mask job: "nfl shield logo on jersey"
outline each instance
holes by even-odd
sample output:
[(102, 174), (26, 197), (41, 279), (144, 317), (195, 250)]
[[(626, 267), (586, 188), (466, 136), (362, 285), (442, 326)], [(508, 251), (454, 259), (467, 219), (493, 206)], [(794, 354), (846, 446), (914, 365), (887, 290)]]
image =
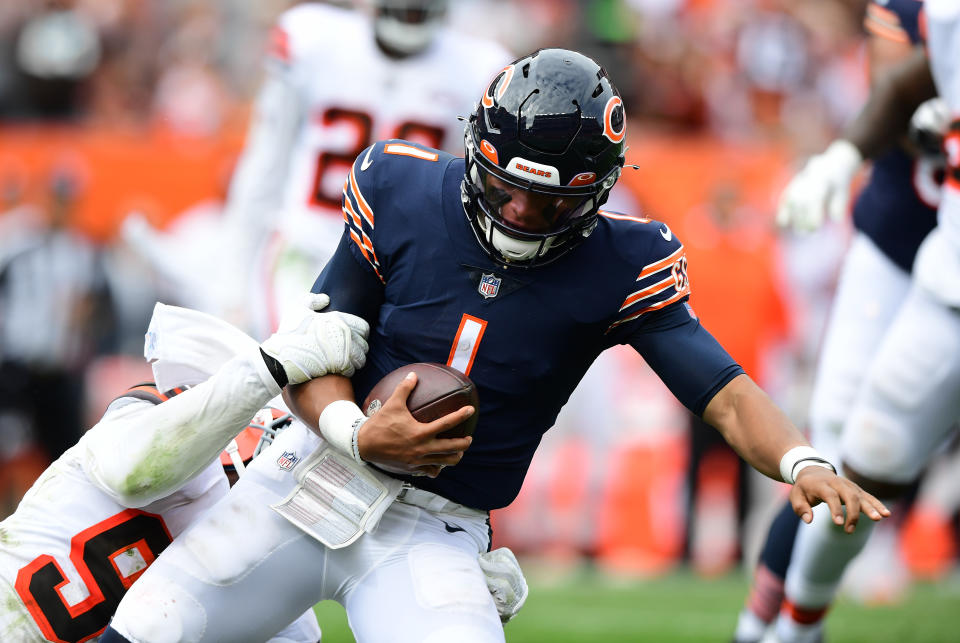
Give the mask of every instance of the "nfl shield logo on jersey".
[(502, 279), (492, 274), (483, 274), (479, 283), (478, 292), (485, 298), (490, 298), (494, 297), (498, 294)]
[(278, 458), (277, 463), (280, 468), (284, 470), (292, 470), (301, 458), (296, 455), (295, 452), (290, 452), (284, 451), (282, 455)]

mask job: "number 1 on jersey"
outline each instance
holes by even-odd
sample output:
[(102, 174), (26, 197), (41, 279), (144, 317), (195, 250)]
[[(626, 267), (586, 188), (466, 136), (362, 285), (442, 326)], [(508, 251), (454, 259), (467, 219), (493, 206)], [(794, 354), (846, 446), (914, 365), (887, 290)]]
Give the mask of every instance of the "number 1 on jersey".
[(447, 365), (460, 371), (465, 375), (469, 375), (488, 321), (466, 314), (463, 315), (447, 361)]

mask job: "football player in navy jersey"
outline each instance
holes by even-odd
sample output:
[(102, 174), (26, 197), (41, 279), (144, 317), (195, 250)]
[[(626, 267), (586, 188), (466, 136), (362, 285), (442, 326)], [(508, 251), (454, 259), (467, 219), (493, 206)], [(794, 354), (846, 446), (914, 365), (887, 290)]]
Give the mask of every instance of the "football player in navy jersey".
[[(105, 640), (157, 641), (173, 630), (190, 641), (263, 639), (311, 602), (333, 598), (344, 605), (357, 641), (504, 641), (504, 633), (477, 557), (490, 547), (489, 511), (509, 504), (516, 497), (536, 447), (588, 367), (602, 350), (617, 344), (631, 344), (686, 406), (717, 428), (745, 459), (769, 476), (792, 483), (792, 506), (807, 521), (815, 504), (827, 502), (835, 522), (852, 531), (862, 510), (873, 521), (889, 513), (882, 504), (836, 473), (700, 324), (687, 302), (690, 290), (683, 245), (662, 222), (600, 210), (624, 165), (625, 116), (622, 101), (603, 68), (573, 50), (544, 49), (509, 64), (486, 89), (465, 130), (465, 159), (397, 139), (375, 143), (357, 158), (344, 187), (343, 210), (346, 226), (340, 245), (313, 288), (331, 294), (331, 307), (371, 321), (367, 365), (351, 378), (330, 376), (287, 390), (287, 400), (312, 429), (288, 428), (251, 466), (231, 492), (183, 541), (168, 548), (125, 597)], [(404, 404), (417, 379), (409, 375), (377, 412), (367, 417), (356, 404), (387, 373), (412, 362), (444, 362), (468, 374), (478, 387), (480, 403), (428, 423), (416, 423)], [(473, 437), (436, 438), (476, 411), (480, 417)], [(306, 458), (291, 471), (281, 470), (293, 459)], [(241, 547), (229, 535), (244, 533)]]

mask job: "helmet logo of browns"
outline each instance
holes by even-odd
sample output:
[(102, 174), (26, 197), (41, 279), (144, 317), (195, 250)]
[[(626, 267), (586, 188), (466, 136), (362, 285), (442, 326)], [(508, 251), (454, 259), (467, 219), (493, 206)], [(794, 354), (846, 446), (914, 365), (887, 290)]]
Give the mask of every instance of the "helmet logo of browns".
[(481, 276), (478, 288), (478, 292), (485, 298), (493, 298), (498, 294), (502, 281), (502, 279), (491, 273), (486, 273)]

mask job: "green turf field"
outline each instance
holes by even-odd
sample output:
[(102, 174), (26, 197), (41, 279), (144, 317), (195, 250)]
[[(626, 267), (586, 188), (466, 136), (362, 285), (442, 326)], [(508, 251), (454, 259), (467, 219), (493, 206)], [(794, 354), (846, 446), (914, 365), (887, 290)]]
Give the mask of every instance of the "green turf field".
[[(524, 609), (505, 629), (508, 643), (561, 643), (578, 642), (621, 643), (647, 641), (659, 643), (729, 641), (747, 586), (745, 575), (735, 574), (716, 580), (705, 580), (683, 572), (654, 580), (640, 581), (612, 580), (588, 571), (568, 576), (565, 580), (548, 583), (531, 580), (531, 593)], [(916, 584), (904, 603), (896, 606), (865, 607), (848, 601), (839, 601), (828, 618), (827, 643), (931, 643), (960, 641), (960, 579), (934, 584)], [(348, 643), (354, 641), (347, 626), (344, 612), (339, 605), (328, 601), (317, 606), (323, 633), (323, 643)]]

